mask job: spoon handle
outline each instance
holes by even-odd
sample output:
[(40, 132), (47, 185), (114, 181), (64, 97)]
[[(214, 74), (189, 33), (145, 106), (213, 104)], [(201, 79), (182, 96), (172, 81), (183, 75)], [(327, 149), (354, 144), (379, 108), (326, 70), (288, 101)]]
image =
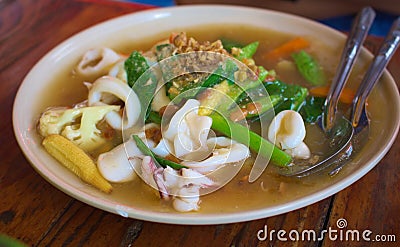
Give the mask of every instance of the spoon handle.
[(381, 76), (385, 68), (395, 52), (398, 47), (400, 43), (400, 17), (398, 17), (393, 23), (389, 32), (382, 44), (377, 54), (368, 69), (363, 79), (362, 79), (360, 87), (359, 87), (353, 100), (352, 111), (351, 116), (351, 120), (353, 127), (357, 127), (359, 123), (360, 117), (364, 108), (365, 102), (367, 97), (368, 97), (374, 86)]
[(322, 125), (325, 131), (328, 132), (332, 129), (335, 121), (335, 115), (339, 98), (347, 80), (363, 42), (366, 37), (375, 17), (375, 11), (370, 7), (364, 7), (358, 14), (354, 22), (353, 22), (351, 30), (346, 42), (339, 64), (334, 77), (327, 97), (325, 102)]

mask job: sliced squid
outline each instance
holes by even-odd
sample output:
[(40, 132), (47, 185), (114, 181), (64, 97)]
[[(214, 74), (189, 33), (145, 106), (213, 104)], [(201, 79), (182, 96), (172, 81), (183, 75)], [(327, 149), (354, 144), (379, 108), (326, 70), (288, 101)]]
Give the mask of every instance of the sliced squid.
[[(165, 183), (163, 173), (164, 173), (164, 169), (160, 167), (161, 168), (157, 168), (154, 172), (153, 177), (158, 189), (159, 194), (160, 192), (160, 197), (165, 200), (169, 200), (170, 198), (169, 190)], [(153, 162), (153, 160), (150, 161)]]
[[(234, 163), (242, 161), (248, 158), (250, 154), (250, 150), (247, 146), (225, 137), (215, 137), (207, 140), (207, 143), (212, 153), (210, 157), (204, 160), (200, 161), (183, 161), (182, 165), (186, 166), (203, 174), (205, 174), (216, 170), (220, 167), (230, 163)], [(217, 146), (217, 148), (214, 147)]]
[(124, 82), (116, 78), (109, 76), (103, 76), (96, 80), (91, 87), (89, 91), (88, 102), (89, 106), (96, 105), (106, 105), (106, 103), (101, 101), (104, 94), (111, 94), (117, 97), (125, 103), (125, 117), (121, 116), (121, 114), (115, 111), (108, 113), (105, 118), (108, 124), (113, 128), (119, 130), (123, 128), (129, 128), (133, 126), (137, 121), (140, 115), (141, 107), (139, 99), (135, 92)]
[(172, 144), (167, 140), (163, 138), (162, 138), (158, 144), (154, 147), (150, 147), (151, 150), (157, 155), (164, 157), (168, 156), (173, 148)]
[(110, 70), (108, 74), (110, 76), (117, 78), (126, 83), (127, 83), (127, 73), (124, 67), (125, 61), (125, 59), (120, 59), (119, 61), (114, 64), (114, 65)]
[(275, 144), (280, 148), (285, 149), (289, 149), (294, 148), (300, 144), (304, 140), (306, 132), (305, 127), (303, 120), (301, 116), (298, 112), (291, 110), (286, 110), (281, 112), (277, 115), (275, 117), (272, 121), (269, 128), (268, 135), (268, 139), (271, 141), (275, 141)]
[(276, 115), (272, 121), (269, 127), (268, 132), (268, 139), (280, 148), (284, 150), (295, 158), (307, 159), (310, 155), (310, 152), (307, 146), (303, 141), (305, 137), (306, 133), (305, 125), (301, 116), (298, 112), (291, 110), (285, 110)]
[(177, 183), (178, 185), (174, 192), (173, 205), (174, 209), (180, 212), (198, 211), (200, 207), (200, 188), (207, 188), (215, 185), (215, 182), (206, 176), (194, 170), (190, 169), (185, 169), (185, 168), (181, 170), (181, 175), (178, 179)]
[(132, 138), (126, 142), (119, 145), (110, 151), (99, 155), (97, 161), (97, 166), (102, 176), (108, 181), (118, 183), (127, 182), (135, 179), (136, 175), (134, 168), (136, 166), (140, 166), (141, 159), (135, 158), (139, 156), (143, 156), (142, 152), (137, 148), (136, 144)]
[(173, 205), (174, 209), (180, 212), (184, 212), (197, 211), (200, 209), (199, 203), (200, 205), (200, 187), (198, 186), (192, 186), (190, 187), (185, 187), (181, 188), (178, 192), (179, 196), (174, 198), (173, 203)]
[(107, 74), (112, 65), (122, 58), (120, 55), (111, 49), (107, 48), (94, 48), (96, 49), (91, 49), (86, 52), (77, 66), (76, 71), (80, 74), (88, 77), (99, 76)]
[(199, 210), (200, 198), (200, 189), (216, 185), (213, 181), (204, 175), (193, 170), (184, 168), (178, 171), (168, 167), (164, 169), (162, 168), (157, 168), (152, 160), (149, 156), (144, 156), (142, 164), (142, 176), (146, 183), (158, 190), (162, 199), (166, 200), (173, 199), (172, 203), (175, 210), (182, 212), (196, 211)]
[[(119, 98), (111, 94), (103, 94), (101, 97), (100, 101), (106, 104), (110, 104), (109, 105), (114, 103), (118, 101), (119, 99)], [(84, 86), (86, 86), (89, 92), (92, 87), (93, 83), (87, 82), (83, 82)]]
[(194, 185), (198, 186), (202, 188), (206, 188), (215, 185), (214, 181), (203, 174), (200, 173), (195, 170), (191, 169), (184, 168), (182, 169), (181, 170), (181, 180), (179, 180), (179, 187), (188, 187), (192, 185)]
[(311, 157), (311, 153), (307, 145), (303, 142), (301, 144), (296, 147), (292, 149), (286, 149), (285, 152), (292, 156), (292, 157), (300, 159), (308, 159)]
[(173, 154), (179, 158), (183, 158), (189, 154), (193, 155), (197, 152), (203, 153), (207, 148), (206, 143), (207, 137), (211, 127), (212, 119), (207, 116), (198, 116), (198, 109), (200, 105), (199, 101), (193, 99), (189, 99), (182, 108), (177, 111), (171, 119), (166, 131), (163, 131), (163, 137), (172, 142), (174, 147)]
[[(169, 190), (174, 190), (174, 188), (177, 188), (179, 183), (180, 177), (180, 171), (174, 169), (170, 167), (166, 167), (164, 170), (163, 174), (164, 178), (164, 182), (167, 187), (171, 189)], [(171, 194), (174, 194), (172, 191)]]
[(155, 171), (157, 168), (155, 164), (150, 156), (147, 156), (143, 157), (141, 165), (141, 171), (142, 179), (148, 184), (154, 186), (156, 185), (154, 179), (153, 175)]

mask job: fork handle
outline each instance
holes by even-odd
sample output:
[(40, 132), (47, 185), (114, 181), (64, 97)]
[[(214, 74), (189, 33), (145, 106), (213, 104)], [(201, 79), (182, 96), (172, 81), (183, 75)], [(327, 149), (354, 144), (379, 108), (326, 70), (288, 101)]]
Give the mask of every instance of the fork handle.
[(347, 39), (343, 52), (334, 77), (327, 97), (325, 102), (322, 125), (325, 132), (329, 132), (332, 128), (334, 124), (336, 111), (339, 98), (353, 66), (355, 60), (372, 24), (375, 17), (375, 11), (370, 7), (364, 7), (358, 14), (353, 24), (348, 38)]
[(351, 120), (353, 127), (357, 127), (359, 123), (360, 117), (364, 109), (366, 99), (381, 76), (385, 68), (390, 60), (394, 54), (400, 43), (400, 17), (398, 17), (393, 23), (388, 34), (384, 40), (377, 54), (368, 69), (359, 87), (353, 100), (351, 116)]

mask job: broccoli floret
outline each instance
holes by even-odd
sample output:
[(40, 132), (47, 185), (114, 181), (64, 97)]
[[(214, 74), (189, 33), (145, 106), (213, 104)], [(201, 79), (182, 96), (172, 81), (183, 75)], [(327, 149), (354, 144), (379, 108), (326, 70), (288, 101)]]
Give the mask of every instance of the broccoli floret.
[(67, 109), (49, 109), (43, 113), (39, 121), (39, 130), (41, 135), (45, 137), (52, 134), (59, 134), (67, 138), (85, 151), (91, 151), (103, 144), (106, 140), (100, 135), (101, 131), (96, 127), (97, 123), (105, 117), (105, 115), (111, 111), (118, 111), (121, 106), (109, 105), (104, 106), (96, 106)]

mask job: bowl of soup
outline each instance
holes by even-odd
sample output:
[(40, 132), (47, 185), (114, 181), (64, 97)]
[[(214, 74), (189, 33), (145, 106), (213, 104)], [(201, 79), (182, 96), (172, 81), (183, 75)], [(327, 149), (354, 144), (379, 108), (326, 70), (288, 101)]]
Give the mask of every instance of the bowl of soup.
[[(43, 57), (31, 70), (22, 83), (14, 103), (13, 120), (15, 135), (22, 150), (37, 172), (53, 185), (70, 196), (97, 208), (127, 217), (156, 222), (180, 224), (218, 224), (252, 220), (284, 213), (309, 205), (335, 194), (359, 179), (373, 168), (387, 152), (397, 136), (400, 119), (400, 104), (398, 91), (392, 76), (386, 70), (368, 100), (368, 114), (371, 120), (368, 137), (339, 173), (333, 176), (328, 175), (329, 169), (306, 177), (287, 177), (279, 175), (274, 164), (270, 164), (260, 177), (254, 183), (249, 183), (247, 178), (257, 155), (248, 145), (243, 145), (216, 131), (215, 136), (203, 135), (205, 141), (196, 142), (201, 147), (210, 140), (215, 141), (212, 151), (196, 162), (183, 161), (185, 156), (177, 156), (181, 159), (163, 158), (185, 167), (161, 168), (153, 164), (163, 162), (146, 154), (139, 148), (139, 154), (130, 154), (126, 144), (120, 158), (112, 158), (116, 147), (129, 140), (137, 149), (140, 143), (124, 137), (124, 132), (137, 137), (147, 133), (114, 128), (105, 119), (111, 111), (118, 115), (123, 123), (128, 125), (136, 121), (125, 108), (139, 112), (135, 118), (148, 118), (149, 113), (141, 107), (150, 75), (135, 91), (135, 97), (117, 93), (118, 89), (130, 86), (127, 60), (139, 68), (138, 61), (145, 61), (148, 68), (163, 61), (166, 49), (169, 57), (192, 52), (209, 52), (231, 58), (236, 62), (246, 65), (253, 77), (272, 88), (277, 85), (305, 92), (301, 102), (312, 97), (323, 99), (323, 95), (313, 95), (313, 89), (327, 87), (333, 77), (346, 36), (339, 32), (312, 20), (284, 13), (261, 9), (229, 6), (205, 5), (166, 8), (145, 11), (115, 18), (82, 31), (60, 44)], [(192, 104), (194, 111), (182, 113), (189, 119), (182, 125), (154, 131), (167, 135), (171, 132), (197, 131), (203, 123), (208, 132), (213, 119), (203, 112), (203, 99), (209, 96), (204, 89), (202, 97), (188, 97), (181, 102), (174, 101), (183, 87), (179, 75), (174, 82), (162, 86), (168, 87), (162, 92), (173, 107), (169, 119), (171, 125), (175, 116), (187, 106)], [(240, 166), (231, 177), (216, 189), (204, 194), (194, 193), (194, 198), (183, 196), (192, 193), (195, 186), (213, 187), (213, 179), (181, 182), (178, 194), (169, 195), (169, 185), (157, 183), (167, 181), (168, 174), (195, 176), (203, 174), (206, 169), (212, 170), (209, 158), (215, 158), (227, 150), (234, 162), (242, 161)], [(323, 81), (311, 82), (300, 72), (293, 54), (307, 53), (323, 72)], [(303, 119), (306, 135), (300, 140), (306, 143), (311, 156), (321, 151), (318, 140), (324, 139), (315, 122)], [(355, 91), (373, 55), (363, 48), (347, 84), (349, 90)], [(258, 119), (246, 117), (254, 115), (250, 108), (260, 106), (251, 101), (251, 104), (239, 104), (240, 120), (246, 122), (248, 128), (262, 136), (266, 131), (253, 126)], [(95, 173), (108, 185), (104, 187), (91, 184), (92, 179), (71, 170), (69, 166), (86, 166), (87, 162), (95, 168)], [(108, 166), (101, 168), (100, 160), (107, 164), (107, 159), (119, 165), (127, 160), (134, 160), (132, 167), (125, 167), (127, 173), (114, 174), (113, 168)], [(304, 103), (298, 106), (287, 96), (279, 98), (286, 109), (304, 117), (301, 107)], [(228, 74), (224, 80), (219, 80), (212, 88), (217, 91), (232, 87)], [(164, 146), (173, 146), (171, 153), (178, 153), (178, 145), (170, 138)], [(198, 74), (190, 83), (208, 79), (209, 74)], [(164, 105), (153, 110), (160, 116), (168, 115)], [(93, 140), (95, 133), (104, 143), (92, 149)], [(64, 147), (56, 140), (50, 140), (49, 136), (63, 137), (67, 143)], [(106, 65), (93, 73), (87, 71), (98, 66), (106, 56)], [(184, 150), (190, 150), (187, 145), (194, 145), (189, 139), (182, 145)], [(290, 43), (299, 42), (301, 47), (291, 50)], [(83, 121), (87, 121), (86, 131), (91, 128), (92, 133), (84, 133)], [(148, 105), (159, 103), (160, 98), (155, 97)], [(345, 102), (339, 106), (345, 111), (350, 105)], [(231, 111), (229, 117), (232, 122), (238, 121), (233, 116), (235, 112)], [(86, 157), (74, 161), (80, 151)], [(380, 111), (380, 105), (385, 105), (387, 111)], [(271, 97), (270, 104), (275, 94), (267, 90)], [(114, 81), (113, 86), (108, 86), (107, 81)], [(159, 158), (161, 154), (149, 149)], [(223, 105), (225, 100), (213, 105)], [(240, 73), (232, 73), (237, 79)], [(182, 134), (178, 139), (188, 137)], [(110, 95), (117, 99), (106, 98)], [(288, 157), (285, 151), (282, 157)]]

